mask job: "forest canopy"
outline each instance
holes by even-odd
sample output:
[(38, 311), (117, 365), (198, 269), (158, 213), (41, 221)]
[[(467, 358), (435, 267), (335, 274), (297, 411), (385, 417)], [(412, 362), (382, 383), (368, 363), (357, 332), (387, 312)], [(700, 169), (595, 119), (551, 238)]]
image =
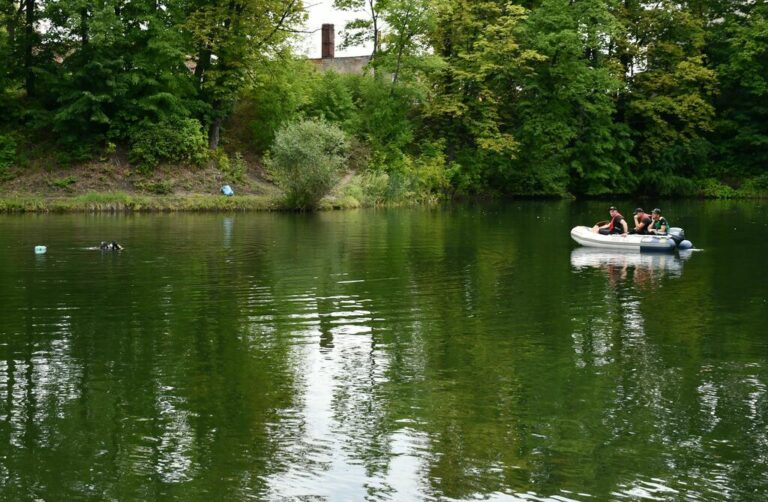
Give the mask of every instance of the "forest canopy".
[(257, 156), (268, 154), (280, 129), (303, 120), (319, 120), (339, 128), (350, 140), (349, 168), (359, 177), (361, 190), (373, 198), (428, 197), (438, 194), (506, 194), (538, 196), (632, 194), (719, 196), (737, 190), (768, 190), (768, 5), (765, 0), (518, 0), (336, 0), (336, 7), (360, 13), (359, 18), (345, 26), (340, 40), (347, 46), (366, 43), (374, 46), (366, 73), (358, 75), (320, 73), (293, 49), (307, 15), (300, 0), (1, 0), (0, 23), (0, 176), (12, 167), (23, 169), (33, 150), (55, 151), (57, 162), (70, 165), (123, 150), (137, 169), (150, 170), (159, 163), (200, 163), (227, 144), (236, 126), (248, 133), (238, 146)]

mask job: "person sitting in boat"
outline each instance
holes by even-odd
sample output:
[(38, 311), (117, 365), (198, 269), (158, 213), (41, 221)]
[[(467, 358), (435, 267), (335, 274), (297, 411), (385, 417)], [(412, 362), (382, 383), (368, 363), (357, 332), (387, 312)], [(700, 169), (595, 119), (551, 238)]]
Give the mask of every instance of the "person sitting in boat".
[(631, 233), (639, 234), (643, 235), (648, 234), (648, 230), (652, 222), (651, 216), (644, 212), (643, 208), (636, 208), (633, 213), (634, 215), (634, 221), (635, 225)]
[(611, 220), (607, 223), (603, 224), (598, 224), (593, 227), (593, 232), (605, 235), (616, 234), (626, 235), (628, 232), (628, 225), (624, 218), (615, 207), (611, 206), (609, 209), (609, 215), (611, 216)]
[(665, 218), (663, 217), (659, 208), (655, 208), (652, 212), (652, 222), (649, 227), (648, 233), (658, 235), (666, 235), (669, 229), (669, 225)]
[(100, 245), (100, 249), (103, 251), (116, 251), (124, 249), (122, 245), (121, 245), (115, 241), (108, 242), (104, 241), (101, 241)]

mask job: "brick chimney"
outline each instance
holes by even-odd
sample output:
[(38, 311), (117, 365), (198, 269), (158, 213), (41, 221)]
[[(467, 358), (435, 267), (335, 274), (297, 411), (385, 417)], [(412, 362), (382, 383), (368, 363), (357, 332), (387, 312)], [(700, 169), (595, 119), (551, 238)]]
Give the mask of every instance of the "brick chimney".
[(335, 49), (335, 45), (334, 24), (322, 24), (322, 35), (321, 56), (323, 59), (334, 58)]

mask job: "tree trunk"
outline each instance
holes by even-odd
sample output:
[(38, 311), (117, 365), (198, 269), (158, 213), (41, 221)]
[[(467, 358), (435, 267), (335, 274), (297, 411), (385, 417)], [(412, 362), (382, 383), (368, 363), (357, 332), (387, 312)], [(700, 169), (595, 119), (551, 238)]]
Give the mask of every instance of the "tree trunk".
[(374, 78), (377, 74), (376, 65), (374, 61), (376, 57), (379, 45), (379, 37), (378, 18), (378, 14), (374, 5), (374, 0), (369, 0), (369, 6), (371, 14), (371, 18), (373, 27), (373, 48), (370, 59), (374, 64), (372, 65)]
[(212, 52), (210, 47), (206, 46), (206, 47), (202, 49), (197, 60), (194, 72), (195, 82), (199, 91), (202, 87), (204, 74), (210, 64)]
[(400, 47), (398, 48), (398, 52), (395, 71), (392, 79), (392, 83), (390, 91), (390, 95), (394, 94), (394, 90), (398, 80), (401, 66), (401, 62), (404, 49), (405, 42), (401, 40)]
[(25, 28), (24, 51), (25, 87), (28, 97), (34, 96), (35, 92), (35, 82), (34, 73), (32, 68), (33, 62), (33, 50), (35, 35), (34, 29), (35, 11), (35, 0), (25, 0)]
[(81, 9), (81, 20), (80, 29), (81, 43), (84, 48), (89, 42), (89, 33), (88, 14), (88, 10), (86, 6)]
[(217, 117), (212, 122), (209, 128), (209, 150), (215, 150), (218, 146), (220, 136), (221, 118)]
[(8, 38), (11, 46), (13, 46), (15, 40), (16, 18), (16, 10), (14, 0), (6, 0), (6, 7), (4, 8), (5, 12), (6, 20), (5, 26), (8, 34)]

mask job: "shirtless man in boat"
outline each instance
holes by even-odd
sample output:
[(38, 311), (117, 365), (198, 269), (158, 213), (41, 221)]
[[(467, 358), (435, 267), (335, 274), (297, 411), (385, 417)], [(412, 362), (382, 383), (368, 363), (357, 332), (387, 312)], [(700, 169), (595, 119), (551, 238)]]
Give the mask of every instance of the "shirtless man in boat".
[(592, 229), (593, 232), (605, 235), (616, 234), (627, 235), (628, 231), (628, 225), (624, 218), (615, 207), (611, 206), (609, 209), (609, 214), (612, 218), (608, 223), (595, 225)]

